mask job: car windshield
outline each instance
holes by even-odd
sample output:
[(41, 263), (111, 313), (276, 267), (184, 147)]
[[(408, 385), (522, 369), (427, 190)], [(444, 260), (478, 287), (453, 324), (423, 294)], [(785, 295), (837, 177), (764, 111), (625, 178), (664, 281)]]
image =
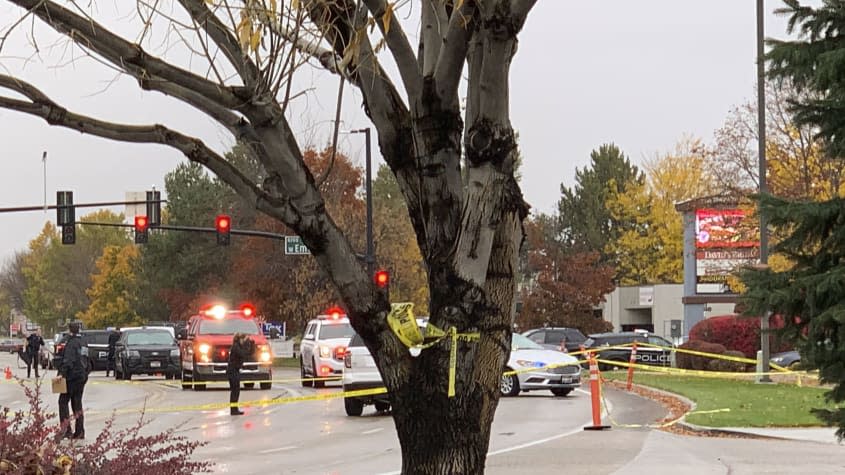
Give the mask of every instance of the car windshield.
[(545, 348), (540, 345), (532, 341), (528, 338), (522, 335), (514, 333), (512, 336), (512, 351), (529, 349), (534, 350), (542, 350)]
[(253, 320), (235, 319), (225, 319), (221, 320), (203, 320), (200, 325), (199, 334), (216, 334), (227, 335), (237, 333), (242, 333), (250, 335), (259, 335), (259, 330), (258, 326)]
[(351, 338), (355, 333), (350, 324), (348, 323), (332, 323), (324, 322), (320, 329), (319, 338), (321, 340), (339, 338)]
[(175, 345), (175, 341), (168, 331), (138, 331), (136, 332), (129, 332), (127, 336), (127, 345)]

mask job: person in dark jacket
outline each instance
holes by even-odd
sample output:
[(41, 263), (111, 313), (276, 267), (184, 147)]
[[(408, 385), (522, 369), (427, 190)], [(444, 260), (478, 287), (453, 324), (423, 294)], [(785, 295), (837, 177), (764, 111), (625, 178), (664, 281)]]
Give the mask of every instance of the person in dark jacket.
[[(85, 434), (84, 427), (84, 416), (82, 410), (82, 398), (84, 389), (88, 376), (87, 352), (80, 335), (80, 327), (78, 323), (70, 323), (68, 329), (70, 334), (64, 349), (61, 363), (58, 369), (59, 374), (66, 379), (67, 391), (59, 396), (59, 408), (60, 422), (67, 425), (63, 437), (68, 437), (74, 439), (83, 439)], [(68, 403), (70, 403), (75, 419), (75, 429), (71, 434), (69, 419)]]
[(116, 344), (120, 337), (120, 333), (116, 331), (111, 331), (109, 335), (108, 342), (108, 351), (107, 360), (106, 377), (110, 377), (109, 376), (110, 371), (115, 371), (115, 354)]
[(230, 349), (227, 368), (227, 373), (230, 389), (230, 409), (231, 415), (242, 415), (245, 413), (239, 409), (238, 404), (240, 389), (240, 372), (244, 362), (253, 360), (256, 349), (255, 344), (249, 336), (241, 333), (236, 333), (233, 339), (233, 343)]
[(25, 360), (27, 365), (27, 378), (31, 378), (31, 370), (34, 365), (35, 377), (39, 379), (39, 369), (41, 349), (45, 344), (43, 338), (39, 335), (37, 331), (33, 331), (31, 335), (27, 337), (26, 348), (26, 356)]

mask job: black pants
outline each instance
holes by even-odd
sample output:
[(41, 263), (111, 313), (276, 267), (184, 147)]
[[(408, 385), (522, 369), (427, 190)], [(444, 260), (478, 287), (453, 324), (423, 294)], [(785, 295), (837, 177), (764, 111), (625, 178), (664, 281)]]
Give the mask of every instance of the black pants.
[[(60, 422), (63, 423), (69, 418), (68, 403), (70, 403), (75, 418), (75, 429), (72, 436), (84, 436), (84, 418), (82, 410), (82, 399), (85, 383), (81, 381), (69, 381), (67, 383), (67, 393), (59, 395), (59, 410)], [(70, 425), (65, 430), (66, 434), (70, 434)]]
[(235, 406), (231, 405), (231, 403), (237, 403), (239, 399), (240, 389), (240, 376), (239, 371), (232, 372), (231, 371), (227, 373), (229, 383), (230, 391), (230, 406), (231, 412), (235, 412), (239, 410), (239, 408)]
[(38, 378), (39, 376), (39, 359), (37, 354), (35, 355), (29, 354), (27, 353), (24, 359), (27, 365), (27, 378), (31, 377), (31, 370), (34, 365), (35, 373), (35, 377)]

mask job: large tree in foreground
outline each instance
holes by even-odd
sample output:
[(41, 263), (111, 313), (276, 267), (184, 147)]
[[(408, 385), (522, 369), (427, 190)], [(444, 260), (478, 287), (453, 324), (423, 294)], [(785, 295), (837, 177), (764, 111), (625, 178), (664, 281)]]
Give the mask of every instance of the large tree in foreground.
[[(775, 250), (787, 256), (793, 265), (788, 270), (776, 271), (771, 269), (748, 272), (745, 277), (748, 288), (745, 300), (750, 313), (759, 315), (767, 309), (785, 316), (787, 332), (798, 343), (806, 362), (819, 369), (821, 381), (835, 385), (827, 396), (834, 404), (845, 401), (845, 270), (842, 264), (845, 259), (845, 200), (838, 193), (833, 199), (822, 202), (794, 202), (768, 197), (763, 200), (761, 209), (770, 219), (771, 224), (789, 233), (787, 237), (776, 245)], [(845, 77), (841, 73), (845, 68), (845, 12), (840, 1), (825, 0), (819, 7), (804, 6), (794, 0), (788, 0), (779, 13), (789, 15), (788, 33), (798, 33), (798, 39), (790, 41), (770, 41), (771, 51), (766, 55), (770, 66), (769, 74), (775, 78), (789, 80), (801, 91), (807, 93), (807, 99), (794, 101), (791, 105), (797, 124), (812, 126), (825, 145), (827, 154), (839, 160), (845, 155)], [(838, 435), (845, 438), (845, 410), (840, 405), (838, 409), (817, 411), (822, 418), (839, 426)]]
[[(21, 78), (0, 74), (0, 86), (16, 93), (0, 99), (0, 106), (45, 118), (47, 123), (114, 140), (165, 144), (182, 152), (188, 159), (203, 164), (260, 211), (284, 223), (300, 235), (345, 302), (354, 327), (369, 347), (389, 390), (406, 473), (482, 473), (503, 369), (510, 346), (518, 252), (527, 208), (513, 173), (517, 146), (509, 117), (509, 70), (520, 30), (536, 0), (423, 0), (400, 4), (419, 14), (419, 42), (416, 52), (400, 24), (397, 3), (384, 0), (302, 0), (287, 2), (252, 0), (178, 0), (181, 10), (137, 1), (141, 40), (154, 33), (159, 22), (171, 22), (166, 31), (177, 31), (189, 50), (171, 54), (173, 43), (159, 56), (97, 22), (98, 10), (70, 2), (69, 8), (48, 0), (7, 0), (65, 36), (102, 63), (136, 79), (141, 90), (163, 93), (206, 114), (231, 133), (264, 168), (263, 181), (258, 184), (202, 141), (159, 124), (140, 126), (107, 121), (70, 111)], [(380, 152), (398, 180), (428, 273), (431, 322), (442, 329), (481, 334), (479, 338), (457, 339), (454, 397), (448, 395), (451, 337), (413, 357), (389, 328), (387, 296), (376, 289), (346, 236), (326, 210), (316, 179), (306, 166), (286, 114), (290, 99), (297, 97), (290, 81), (299, 66), (312, 59), (359, 88), (366, 112), (377, 130)], [(395, 84), (377, 54), (386, 46), (402, 84)], [(465, 109), (458, 93), (466, 77)], [(466, 181), (462, 181), (461, 157), (466, 156)], [(13, 22), (12, 28), (31, 24), (27, 19)], [(205, 56), (207, 64), (198, 66), (197, 56)]]

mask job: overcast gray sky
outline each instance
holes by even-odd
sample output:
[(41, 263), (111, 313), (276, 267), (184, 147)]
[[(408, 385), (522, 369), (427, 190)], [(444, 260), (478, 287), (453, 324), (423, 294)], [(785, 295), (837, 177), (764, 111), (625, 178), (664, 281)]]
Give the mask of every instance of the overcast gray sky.
[[(685, 133), (711, 142), (713, 131), (723, 123), (730, 108), (753, 97), (756, 78), (755, 55), (755, 0), (590, 0), (540, 0), (527, 21), (512, 68), (512, 120), (520, 135), (524, 162), (522, 186), (526, 197), (536, 211), (551, 212), (560, 196), (560, 183), (572, 186), (575, 169), (588, 164), (590, 151), (607, 142), (614, 142), (637, 163), (644, 157), (670, 150)], [(57, 189), (74, 190), (76, 202), (123, 200), (124, 192), (163, 187), (163, 176), (183, 160), (179, 153), (161, 146), (122, 144), (48, 126), (44, 121), (19, 113), (0, 109), (3, 160), (0, 178), (0, 207), (43, 204), (42, 151), (48, 151), (46, 185), (48, 202), (54, 203)], [(36, 31), (43, 58), (26, 64), (14, 58), (28, 53), (22, 29), (0, 55), (0, 68), (34, 83), (69, 109), (123, 122), (142, 123), (161, 122), (205, 139), (215, 148), (223, 151), (232, 143), (225, 133), (204, 117), (157, 94), (142, 93), (133, 81), (125, 78), (110, 82), (114, 75), (91, 61), (68, 62), (68, 51), (47, 48), (57, 37), (43, 27)], [(322, 145), (330, 141), (329, 124), (333, 120), (336, 79), (316, 71), (309, 78), (318, 91), (299, 105), (290, 122), (306, 143)], [(0, 260), (25, 246), (56, 213), (0, 213)], [(357, 94), (347, 91), (343, 116), (344, 128), (369, 127)], [(785, 21), (771, 13), (781, 2), (767, 0), (767, 36), (783, 36)], [(363, 165), (363, 137), (342, 136), (339, 147)], [(20, 11), (0, 0), (0, 27), (16, 20)]]

